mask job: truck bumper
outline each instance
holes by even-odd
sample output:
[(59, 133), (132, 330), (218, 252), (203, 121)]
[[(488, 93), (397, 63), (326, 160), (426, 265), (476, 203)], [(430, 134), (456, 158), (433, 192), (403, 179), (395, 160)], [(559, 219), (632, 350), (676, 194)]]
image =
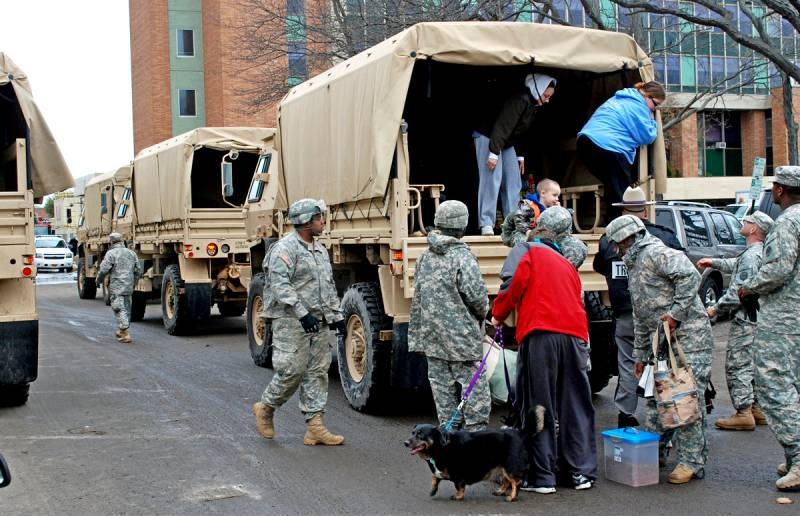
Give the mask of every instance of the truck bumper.
[(38, 320), (30, 320), (26, 321), (0, 322), (0, 384), (15, 385), (21, 385), (29, 383), (35, 380), (38, 374)]

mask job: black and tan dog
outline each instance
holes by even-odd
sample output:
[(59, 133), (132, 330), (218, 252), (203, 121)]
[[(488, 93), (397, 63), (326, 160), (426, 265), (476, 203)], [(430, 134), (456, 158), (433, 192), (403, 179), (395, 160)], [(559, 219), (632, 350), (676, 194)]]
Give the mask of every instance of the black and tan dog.
[[(433, 476), (430, 497), (437, 493), (440, 480), (448, 480), (454, 483), (457, 492), (451, 498), (455, 500), (463, 500), (466, 486), (485, 480), (489, 480), (496, 474), (500, 475), (501, 485), (492, 493), (497, 496), (506, 495), (506, 501), (515, 501), (518, 495), (519, 487), (529, 468), (528, 455), (522, 433), (512, 429), (479, 431), (475, 432), (456, 431), (446, 432), (435, 426), (427, 424), (420, 424), (415, 426), (409, 439), (403, 444), (410, 449), (411, 454), (417, 454), (427, 462)], [(537, 433), (542, 430), (544, 412), (544, 408), (540, 406), (532, 413), (536, 424), (530, 425)]]

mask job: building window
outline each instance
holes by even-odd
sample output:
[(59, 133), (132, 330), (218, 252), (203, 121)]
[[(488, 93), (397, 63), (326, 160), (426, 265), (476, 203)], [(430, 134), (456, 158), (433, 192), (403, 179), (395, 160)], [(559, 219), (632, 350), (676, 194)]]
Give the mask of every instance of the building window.
[(184, 117), (196, 117), (196, 90), (190, 89), (181, 89), (179, 92), (179, 116)]
[(194, 31), (190, 29), (177, 29), (177, 57), (194, 57)]
[(287, 0), (287, 16), (301, 16), (305, 14), (304, 0)]

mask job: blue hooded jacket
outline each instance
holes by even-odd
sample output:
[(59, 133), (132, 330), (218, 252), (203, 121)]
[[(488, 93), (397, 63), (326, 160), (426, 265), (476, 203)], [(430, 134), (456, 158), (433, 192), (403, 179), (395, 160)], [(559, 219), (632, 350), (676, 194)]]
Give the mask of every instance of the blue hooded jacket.
[(639, 146), (652, 143), (655, 139), (657, 134), (657, 127), (651, 111), (647, 105), (644, 97), (636, 88), (626, 88), (616, 92), (614, 96), (602, 104), (594, 113), (578, 134), (578, 136), (584, 135), (600, 148), (613, 152), (623, 154), (630, 165), (634, 162), (636, 151)]

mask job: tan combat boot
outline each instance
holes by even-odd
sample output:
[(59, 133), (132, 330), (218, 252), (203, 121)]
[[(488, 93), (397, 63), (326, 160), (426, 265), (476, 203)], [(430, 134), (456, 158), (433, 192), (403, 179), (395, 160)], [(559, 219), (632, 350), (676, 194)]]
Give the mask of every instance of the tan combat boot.
[(119, 334), (118, 340), (122, 343), (131, 343), (132, 339), (129, 333), (129, 329), (123, 329), (118, 332)]
[(115, 337), (119, 340), (120, 339), (122, 334), (121, 335), (121, 330), (118, 329), (115, 333)]
[(694, 478), (703, 478), (704, 474), (703, 468), (696, 472), (685, 464), (679, 463), (669, 475), (668, 482), (672, 484), (684, 484), (689, 482)]
[(755, 420), (755, 424), (760, 426), (767, 425), (767, 420), (765, 415), (761, 409), (756, 403), (751, 408), (752, 414)]
[(253, 405), (252, 410), (256, 419), (256, 425), (258, 433), (263, 437), (269, 439), (273, 439), (275, 434), (274, 430), (273, 417), (275, 410), (275, 408), (262, 402), (258, 402)]
[(800, 465), (792, 465), (786, 474), (776, 481), (776, 487), (780, 490), (793, 491), (800, 488)]
[(788, 473), (789, 469), (786, 462), (779, 464), (777, 468), (777, 473), (779, 477), (783, 477), (784, 476)]
[(314, 445), (318, 444), (329, 445), (341, 445), (344, 441), (344, 437), (339, 435), (332, 434), (324, 425), (322, 421), (322, 415), (318, 413), (311, 418), (307, 424), (307, 430), (304, 437), (303, 442), (306, 445)]
[(755, 426), (756, 424), (750, 406), (743, 409), (737, 409), (737, 412), (729, 418), (719, 419), (714, 423), (716, 427), (722, 430), (730, 430), (751, 431), (755, 430)]

